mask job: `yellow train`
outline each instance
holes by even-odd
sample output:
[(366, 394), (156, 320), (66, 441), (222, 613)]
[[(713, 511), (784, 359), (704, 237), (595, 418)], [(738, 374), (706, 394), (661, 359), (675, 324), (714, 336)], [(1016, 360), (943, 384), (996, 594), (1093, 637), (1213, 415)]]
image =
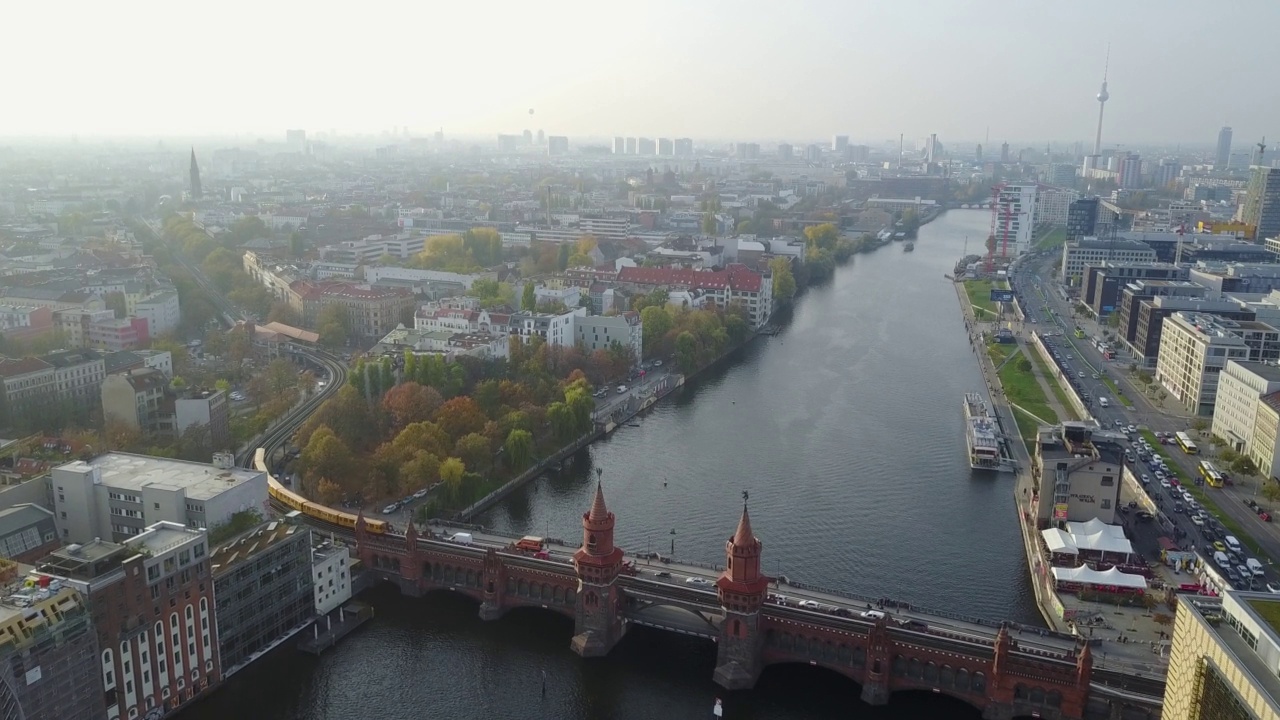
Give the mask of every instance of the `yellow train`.
[[(287, 488), (274, 477), (267, 466), (264, 449), (260, 448), (255, 451), (254, 462), (255, 469), (267, 473), (269, 494), (272, 498), (309, 517), (354, 530), (356, 523), (357, 515), (335, 509), (310, 501)], [(365, 518), (367, 532), (374, 534), (384, 534), (388, 532), (388, 523), (384, 520)]]

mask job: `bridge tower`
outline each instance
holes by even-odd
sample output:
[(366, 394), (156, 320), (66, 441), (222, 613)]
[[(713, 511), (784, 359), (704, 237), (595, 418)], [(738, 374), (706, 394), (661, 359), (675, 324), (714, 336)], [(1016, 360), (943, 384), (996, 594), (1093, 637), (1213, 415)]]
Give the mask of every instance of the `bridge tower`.
[(591, 509), (583, 515), (583, 545), (573, 554), (574, 566), (579, 580), (575, 614), (575, 633), (571, 645), (572, 649), (582, 657), (596, 657), (606, 655), (622, 636), (624, 630), (621, 620), (622, 594), (616, 582), (622, 567), (623, 550), (614, 546), (615, 515), (606, 508), (601, 484), (599, 480)]
[(762, 653), (763, 637), (759, 627), (761, 608), (766, 599), (770, 579), (761, 572), (762, 543), (753, 533), (745, 500), (742, 515), (734, 535), (726, 544), (726, 567), (716, 582), (717, 592), (725, 617), (720, 629), (716, 667), (714, 673), (715, 682), (728, 690), (747, 689), (753, 687), (762, 669)]
[(892, 641), (888, 636), (887, 617), (880, 617), (875, 623), (868, 634), (865, 676), (860, 698), (866, 704), (875, 706), (884, 705), (889, 702), (890, 691), (889, 684), (890, 670), (894, 652)]

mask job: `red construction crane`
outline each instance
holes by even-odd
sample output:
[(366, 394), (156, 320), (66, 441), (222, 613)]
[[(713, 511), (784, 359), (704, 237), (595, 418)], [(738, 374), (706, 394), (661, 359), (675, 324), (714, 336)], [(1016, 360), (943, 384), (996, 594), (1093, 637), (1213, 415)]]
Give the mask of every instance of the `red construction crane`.
[[(997, 232), (999, 225), (1000, 197), (1005, 185), (1001, 184), (992, 187), (992, 200), (991, 204), (992, 212), (989, 236), (987, 242), (987, 254), (986, 271), (989, 273), (993, 271)], [(1007, 246), (1008, 219), (1006, 216), (1004, 231), (1006, 236), (1004, 241)], [(1004, 257), (1006, 253), (1002, 250), (1001, 256)]]

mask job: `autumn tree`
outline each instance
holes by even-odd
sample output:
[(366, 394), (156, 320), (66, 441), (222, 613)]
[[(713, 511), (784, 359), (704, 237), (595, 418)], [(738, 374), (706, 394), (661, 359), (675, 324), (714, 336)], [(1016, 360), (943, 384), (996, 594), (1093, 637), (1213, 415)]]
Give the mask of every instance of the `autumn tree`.
[(808, 226), (804, 230), (807, 245), (812, 248), (830, 251), (834, 251), (839, 235), (838, 228), (833, 224), (824, 222), (824, 224)]
[(312, 435), (300, 454), (299, 463), (304, 482), (313, 492), (317, 491), (320, 478), (338, 479), (339, 484), (346, 484), (341, 481), (350, 476), (353, 469), (351, 462), (351, 450), (328, 426), (321, 425)]
[(790, 260), (784, 257), (777, 257), (768, 262), (772, 275), (772, 289), (773, 297), (777, 302), (785, 304), (790, 302), (796, 293), (796, 282), (792, 272)]
[(395, 386), (385, 393), (382, 399), (382, 405), (390, 417), (393, 429), (399, 430), (410, 424), (429, 420), (444, 402), (439, 392), (433, 388), (424, 386), (414, 381), (408, 381)]
[(503, 446), (506, 460), (515, 470), (521, 470), (528, 466), (532, 458), (534, 443), (532, 434), (527, 430), (516, 428), (509, 432)]
[(316, 330), (320, 337), (321, 343), (329, 347), (338, 347), (346, 344), (348, 340), (350, 331), (350, 321), (345, 307), (335, 302), (324, 306), (317, 315), (316, 324)]
[(453, 454), (460, 459), (469, 467), (479, 469), (488, 465), (492, 457), (490, 441), (486, 436), (480, 433), (469, 433), (458, 440), (455, 446)]
[(399, 476), (399, 490), (402, 496), (406, 496), (425, 488), (439, 479), (440, 462), (436, 456), (423, 450), (418, 450), (410, 460), (401, 466)]
[(285, 301), (277, 301), (272, 303), (268, 312), (267, 317), (267, 322), (277, 322), (296, 327), (301, 325), (301, 318), (297, 311)]
[(444, 482), (449, 491), (452, 496), (456, 497), (461, 488), (462, 479), (465, 474), (466, 469), (463, 461), (455, 457), (450, 457), (440, 463), (438, 470), (438, 474), (441, 481)]
[(522, 292), (521, 305), (521, 309), (526, 312), (531, 312), (535, 311), (537, 303), (536, 296), (536, 288), (534, 282), (528, 280), (524, 285)]
[(435, 421), (444, 432), (453, 438), (460, 438), (470, 433), (478, 433), (483, 429), (487, 418), (482, 410), (472, 398), (465, 396), (451, 398), (436, 411)]
[(683, 373), (689, 374), (697, 369), (697, 339), (690, 331), (683, 331), (677, 337), (675, 346), (676, 359)]

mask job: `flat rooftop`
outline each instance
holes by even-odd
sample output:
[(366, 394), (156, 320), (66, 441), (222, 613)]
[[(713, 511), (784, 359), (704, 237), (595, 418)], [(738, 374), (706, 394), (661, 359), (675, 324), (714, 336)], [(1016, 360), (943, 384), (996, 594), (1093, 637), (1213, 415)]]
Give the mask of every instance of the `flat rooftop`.
[(237, 563), (248, 559), (300, 533), (306, 534), (306, 529), (284, 521), (273, 521), (263, 524), (214, 549), (210, 556), (211, 571), (216, 577)]
[(1260, 362), (1233, 360), (1231, 361), (1240, 365), (1249, 372), (1263, 378), (1268, 381), (1280, 381), (1280, 366)]
[(204, 532), (186, 528), (173, 523), (158, 523), (151, 526), (141, 534), (129, 539), (128, 546), (137, 549), (145, 549), (153, 555), (158, 555), (187, 542), (204, 536)]
[[(1189, 610), (1197, 616), (1221, 642), (1224, 647), (1234, 658), (1242, 669), (1250, 675), (1255, 685), (1276, 711), (1280, 712), (1276, 702), (1280, 695), (1280, 679), (1226, 619), (1221, 602), (1208, 599), (1192, 601), (1182, 595), (1184, 601), (1178, 611)], [(1234, 593), (1241, 603), (1264, 623), (1270, 625), (1272, 633), (1277, 632), (1277, 615), (1280, 611), (1280, 599), (1272, 600), (1257, 597), (1257, 593), (1242, 593)]]
[(104, 485), (123, 490), (139, 490), (148, 486), (177, 490), (184, 489), (187, 498), (193, 500), (206, 500), (216, 497), (231, 487), (253, 480), (263, 474), (255, 470), (236, 468), (223, 470), (210, 464), (113, 452), (101, 455), (89, 461), (76, 461), (57, 468), (80, 472), (86, 467), (98, 467)]

